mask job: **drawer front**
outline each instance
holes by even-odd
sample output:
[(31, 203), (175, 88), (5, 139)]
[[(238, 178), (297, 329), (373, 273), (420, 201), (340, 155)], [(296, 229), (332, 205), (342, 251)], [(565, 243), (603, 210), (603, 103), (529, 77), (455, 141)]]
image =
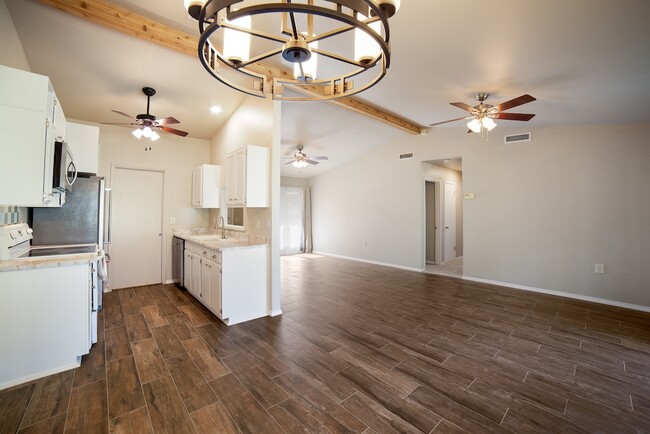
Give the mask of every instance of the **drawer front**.
[(205, 255), (208, 259), (213, 261), (219, 264), (221, 264), (221, 252), (220, 252), (216, 250), (208, 250), (208, 251), (207, 255)]

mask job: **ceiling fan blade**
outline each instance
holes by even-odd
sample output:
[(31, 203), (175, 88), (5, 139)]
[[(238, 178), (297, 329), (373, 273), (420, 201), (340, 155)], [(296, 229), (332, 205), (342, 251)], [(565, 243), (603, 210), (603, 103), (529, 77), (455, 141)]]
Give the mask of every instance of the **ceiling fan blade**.
[(110, 110), (113, 112), (129, 118), (131, 119), (135, 119), (135, 117), (127, 114), (123, 112), (115, 110)]
[(465, 103), (459, 102), (450, 103), (450, 104), (461, 109), (465, 110), (469, 112), (473, 109), (473, 107)]
[(533, 118), (535, 114), (513, 113), (497, 113), (494, 117), (495, 119), (499, 119), (519, 121), (528, 121)]
[(460, 117), (462, 118), (458, 118), (450, 120), (440, 122), (431, 124), (428, 126), (435, 126), (443, 124), (457, 121), (469, 118), (467, 117)]
[(100, 123), (100, 125), (119, 125), (117, 126), (126, 125), (124, 126), (128, 125), (130, 126), (135, 124), (132, 123)]
[(168, 127), (164, 126), (161, 127), (164, 132), (172, 133), (173, 134), (184, 137), (188, 135), (188, 132), (183, 131)]
[(496, 106), (497, 110), (500, 112), (507, 110), (511, 108), (531, 102), (537, 99), (528, 94), (526, 94), (511, 100), (507, 101)]
[(294, 159), (292, 159), (292, 160), (286, 163), (284, 163), (284, 165), (288, 165), (293, 163), (298, 160)]
[(323, 161), (328, 160), (328, 157), (326, 156), (311, 156), (310, 159), (314, 160)]
[(173, 117), (166, 117), (164, 118), (157, 118), (156, 121), (159, 125), (176, 124), (181, 122), (179, 121)]
[(313, 161), (309, 158), (305, 158), (307, 159), (302, 160), (309, 164), (314, 165), (320, 164), (316, 161)]

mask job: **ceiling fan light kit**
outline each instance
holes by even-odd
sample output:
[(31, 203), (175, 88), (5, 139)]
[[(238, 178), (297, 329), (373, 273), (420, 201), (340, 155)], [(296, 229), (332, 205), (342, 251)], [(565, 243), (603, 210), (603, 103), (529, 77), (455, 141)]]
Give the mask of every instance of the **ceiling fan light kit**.
[(487, 103), (484, 101), (491, 95), (484, 92), (477, 92), (475, 97), (479, 104), (473, 107), (461, 102), (449, 103), (470, 113), (470, 116), (445, 121), (432, 124), (429, 126), (435, 126), (460, 120), (465, 120), (470, 119), (467, 125), (469, 132), (480, 133), (484, 131), (492, 131), (497, 125), (494, 119), (499, 119), (521, 121), (528, 121), (533, 118), (536, 114), (510, 113), (504, 113), (505, 110), (537, 100), (530, 95), (526, 94), (495, 106)]
[[(155, 88), (147, 87), (143, 87), (142, 91), (147, 97), (147, 112), (143, 114), (139, 114), (134, 117), (123, 112), (115, 110), (113, 112), (134, 120), (129, 123), (118, 123), (113, 125), (135, 126), (136, 127), (132, 132), (133, 136), (139, 140), (144, 137), (150, 139), (152, 142), (158, 140), (160, 136), (157, 131), (158, 130), (184, 137), (188, 135), (187, 132), (168, 127), (167, 124), (174, 124), (180, 122), (172, 117), (159, 118), (149, 113), (150, 107), (150, 98), (156, 94)], [(150, 150), (151, 148), (145, 147), (145, 150)]]
[(285, 164), (286, 165), (290, 164), (297, 168), (303, 168), (309, 165), (317, 165), (320, 163), (317, 161), (327, 161), (329, 157), (325, 156), (309, 156), (302, 152), (304, 148), (301, 144), (296, 147), (297, 151), (293, 156), (293, 159)]
[[(217, 80), (237, 90), (253, 96), (264, 97), (270, 95), (273, 99), (287, 101), (306, 101), (329, 100), (350, 96), (370, 88), (384, 77), (390, 64), (390, 33), (388, 21), (399, 9), (400, 0), (185, 0), (184, 4), (190, 16), (198, 21), (200, 35), (197, 55), (205, 69)], [(330, 61), (329, 76), (321, 77), (318, 70), (319, 58)], [(335, 40), (341, 51), (333, 52), (318, 46), (320, 41)], [(260, 61), (276, 60), (273, 67), (262, 67)], [(356, 48), (353, 57), (349, 56), (345, 48), (352, 45)], [(338, 42), (347, 37), (355, 39), (354, 45), (349, 39), (347, 44)], [(275, 67), (279, 62), (291, 68)], [(223, 41), (223, 47), (217, 46), (218, 41)], [(273, 23), (274, 29), (268, 28), (269, 22)]]

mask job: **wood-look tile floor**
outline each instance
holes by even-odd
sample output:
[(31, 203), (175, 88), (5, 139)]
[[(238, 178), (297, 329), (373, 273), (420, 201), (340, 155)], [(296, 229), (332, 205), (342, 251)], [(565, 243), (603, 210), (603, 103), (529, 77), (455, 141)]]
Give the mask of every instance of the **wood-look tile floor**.
[(99, 341), (78, 368), (0, 392), (0, 433), (94, 433), (349, 432), (383, 433), (398, 432), (555, 432), (650, 432), (650, 315), (634, 311), (326, 257), (290, 256), (282, 259), (282, 316), (226, 327), (186, 293), (169, 284), (118, 290), (105, 296)]

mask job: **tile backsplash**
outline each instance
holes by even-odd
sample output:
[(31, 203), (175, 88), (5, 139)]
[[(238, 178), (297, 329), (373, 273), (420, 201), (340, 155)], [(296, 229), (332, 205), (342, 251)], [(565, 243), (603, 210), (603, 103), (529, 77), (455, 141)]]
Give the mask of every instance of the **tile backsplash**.
[(28, 212), (26, 207), (8, 206), (0, 206), (0, 225), (2, 225), (27, 222), (27, 216)]

